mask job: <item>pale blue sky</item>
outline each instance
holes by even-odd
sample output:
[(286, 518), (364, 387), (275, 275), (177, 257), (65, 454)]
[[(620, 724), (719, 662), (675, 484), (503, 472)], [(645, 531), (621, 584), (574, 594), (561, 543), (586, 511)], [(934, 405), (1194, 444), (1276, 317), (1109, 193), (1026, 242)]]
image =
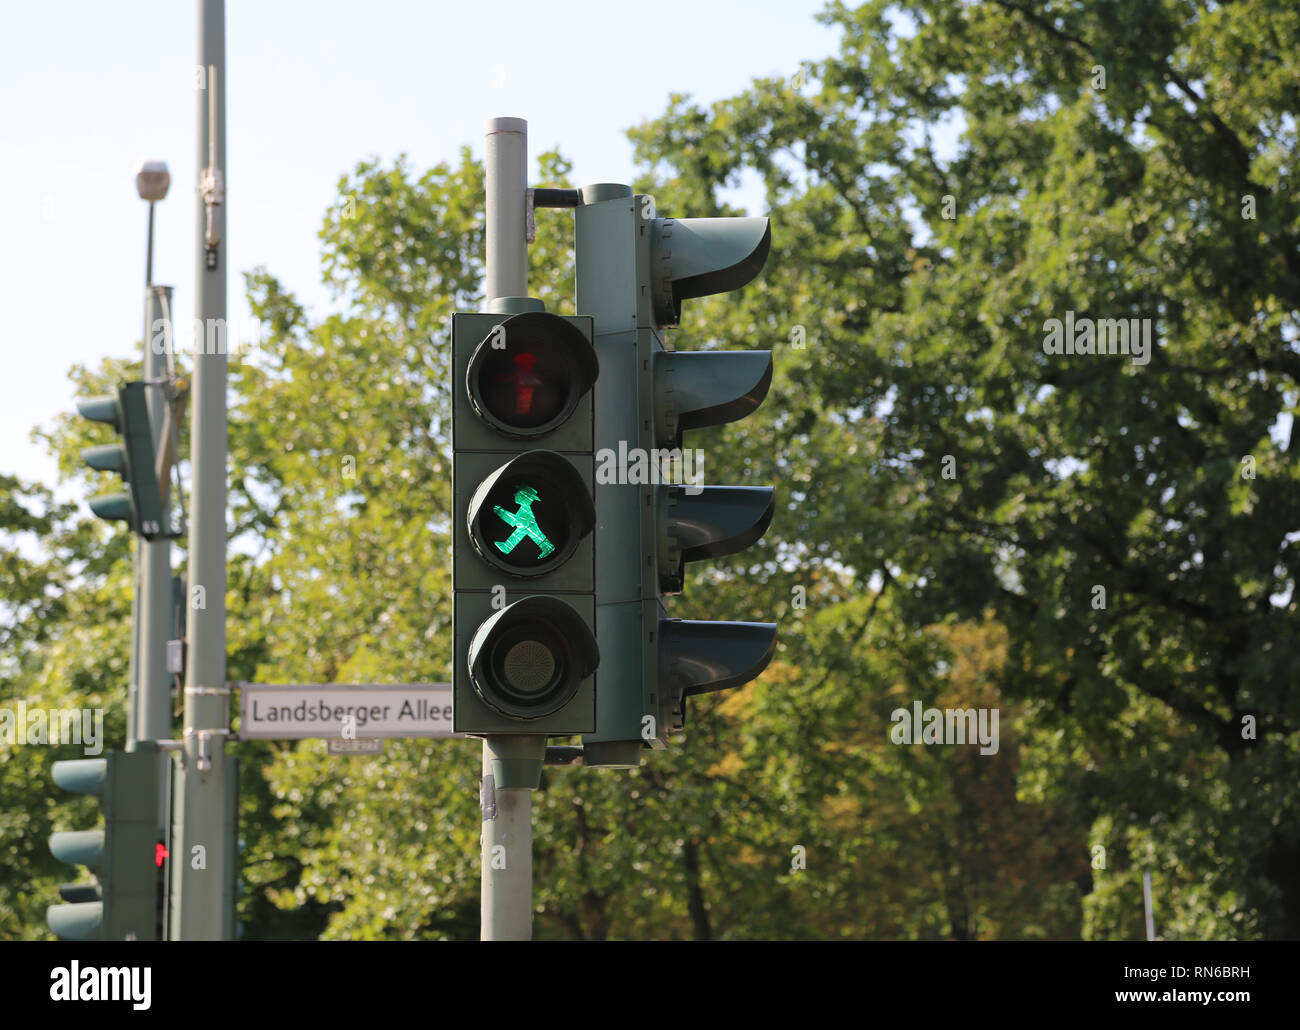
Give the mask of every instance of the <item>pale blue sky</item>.
[[(416, 169), (455, 159), (462, 144), (481, 154), (484, 122), (496, 115), (528, 119), (531, 157), (556, 145), (574, 164), (574, 182), (629, 181), (635, 172), (625, 129), (663, 112), (670, 92), (691, 93), (701, 104), (735, 94), (757, 77), (794, 75), (802, 61), (819, 59), (836, 50), (839, 34), (814, 20), (824, 0), (753, 0), (744, 4), (675, 0), (644, 6), (562, 0), (540, 5), (487, 0), (465, 4), (380, 0), (359, 4), (322, 0), (227, 0), (229, 315), (249, 318), (240, 273), (263, 264), (317, 314), (330, 304), (320, 280), (318, 231), (340, 175), (371, 154), (387, 162), (406, 151)], [(0, 266), (3, 352), (9, 360), (0, 390), (0, 470), (53, 484), (54, 465), (29, 438), (29, 429), (75, 407), (67, 370), (75, 362), (95, 366), (105, 355), (130, 356), (142, 327), (147, 205), (135, 193), (134, 170), (145, 157), (166, 160), (172, 175), (171, 193), (157, 208), (154, 281), (174, 286), (177, 318), (193, 316), (197, 3), (179, 0), (5, 4), (0, 41), (0, 196), (5, 200)], [(741, 199), (760, 205), (757, 190), (742, 190)]]

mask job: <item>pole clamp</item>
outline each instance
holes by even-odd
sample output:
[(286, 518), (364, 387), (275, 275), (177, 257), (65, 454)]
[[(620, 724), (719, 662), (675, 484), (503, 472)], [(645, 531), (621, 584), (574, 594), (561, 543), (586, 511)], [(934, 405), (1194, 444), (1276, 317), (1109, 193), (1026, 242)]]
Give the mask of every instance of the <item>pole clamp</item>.
[(215, 728), (205, 729), (187, 728), (184, 732), (186, 737), (197, 737), (199, 744), (199, 749), (196, 764), (197, 771), (201, 773), (208, 772), (211, 768), (211, 737), (216, 736), (229, 736), (232, 732), (226, 728)]

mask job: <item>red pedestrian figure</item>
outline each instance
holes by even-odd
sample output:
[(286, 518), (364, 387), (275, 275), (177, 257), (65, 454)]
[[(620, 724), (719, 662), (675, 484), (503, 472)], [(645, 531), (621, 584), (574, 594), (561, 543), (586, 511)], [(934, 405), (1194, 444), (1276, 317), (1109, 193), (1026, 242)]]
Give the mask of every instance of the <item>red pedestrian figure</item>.
[(515, 386), (515, 414), (522, 416), (531, 414), (534, 388), (543, 384), (544, 380), (533, 372), (537, 362), (537, 356), (529, 352), (522, 352), (514, 355), (512, 359), (515, 369), (506, 375), (498, 377), (498, 381), (509, 383)]

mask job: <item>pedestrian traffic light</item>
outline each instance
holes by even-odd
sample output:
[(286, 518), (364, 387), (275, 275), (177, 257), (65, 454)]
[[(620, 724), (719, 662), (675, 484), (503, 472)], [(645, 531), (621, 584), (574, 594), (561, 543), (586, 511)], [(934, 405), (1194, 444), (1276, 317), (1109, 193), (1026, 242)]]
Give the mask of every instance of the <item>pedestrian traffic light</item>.
[(663, 596), (682, 590), (685, 563), (737, 553), (759, 539), (771, 520), (774, 505), (772, 488), (673, 483), (663, 472), (701, 466), (682, 446), (685, 431), (742, 419), (760, 404), (772, 379), (771, 354), (766, 351), (675, 352), (667, 349), (660, 330), (678, 324), (683, 300), (741, 288), (761, 270), (771, 245), (767, 218), (656, 218), (653, 199), (616, 183), (584, 187), (575, 215), (577, 306), (594, 317), (594, 346), (603, 372), (595, 390), (597, 605), (598, 644), (604, 659), (597, 675), (597, 730), (583, 735), (584, 765), (631, 768), (639, 764), (643, 747), (666, 747), (669, 733), (684, 726), (686, 696), (744, 685), (762, 672), (775, 652), (775, 624), (669, 619)]
[(454, 730), (471, 734), (571, 735), (596, 728), (594, 672), (600, 660), (595, 630), (594, 480), (591, 389), (600, 372), (591, 340), (591, 319), (548, 314), (538, 300), (512, 298), (497, 302), (493, 313), (456, 313), (452, 319), (453, 381), (453, 546)]
[(69, 792), (99, 796), (104, 814), (103, 829), (55, 832), (49, 839), (51, 853), (62, 861), (88, 868), (96, 880), (62, 885), (58, 890), (65, 903), (47, 907), (47, 922), (53, 932), (64, 940), (160, 940), (159, 903), (160, 868), (157, 863), (160, 823), (159, 793), (161, 774), (158, 755), (151, 742), (140, 742), (134, 752), (109, 752), (102, 757), (55, 762), (52, 771), (55, 783)]
[(144, 381), (122, 384), (115, 395), (94, 397), (78, 401), (78, 411), (89, 420), (111, 424), (123, 438), (120, 443), (95, 446), (83, 450), (82, 456), (87, 465), (96, 470), (118, 472), (125, 481), (129, 491), (96, 496), (90, 500), (91, 510), (101, 519), (127, 522), (132, 531), (149, 540), (168, 535), (155, 464), (156, 456), (148, 415)]

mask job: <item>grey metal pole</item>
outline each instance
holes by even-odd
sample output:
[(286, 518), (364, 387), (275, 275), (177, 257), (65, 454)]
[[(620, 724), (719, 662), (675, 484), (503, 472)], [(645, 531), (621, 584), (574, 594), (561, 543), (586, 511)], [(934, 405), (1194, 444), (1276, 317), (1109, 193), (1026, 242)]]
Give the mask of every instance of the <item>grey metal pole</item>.
[[(129, 661), (126, 748), (132, 750), (137, 739), (156, 739), (141, 736), (138, 711), (141, 693), (141, 664), (139, 657), (141, 630), (147, 585), (144, 573), (144, 554), (148, 544), (137, 536), (133, 542), (133, 611), (131, 651)], [(149, 377), (151, 326), (153, 318), (150, 307), (151, 297), (155, 203), (150, 200), (147, 235), (145, 324), (144, 331), (144, 376)], [(158, 436), (151, 406), (150, 420), (156, 442)]]
[[(135, 738), (139, 740), (162, 740), (171, 738), (171, 677), (167, 670), (167, 643), (171, 636), (172, 596), (169, 539), (164, 538), (151, 541), (140, 540), (140, 610), (138, 680)], [(164, 379), (167, 374), (166, 354), (154, 352), (154, 322), (171, 310), (171, 287), (151, 286), (147, 292), (144, 376), (146, 380)], [(164, 417), (167, 402), (162, 388), (150, 387), (147, 391), (147, 402), (151, 432), (156, 450), (163, 447)]]
[[(481, 940), (530, 940), (532, 936), (531, 789), (494, 787), (500, 778), (493, 770), (519, 750), (520, 738), (485, 737), (482, 752), (483, 783), (481, 932)], [(527, 257), (525, 235), (525, 207), (527, 172), (527, 122), (522, 118), (500, 117), (487, 121), (485, 148), (486, 194), (485, 227), (486, 241), (485, 297), (489, 310), (498, 298), (527, 296)], [(540, 738), (538, 759), (545, 752), (545, 738)]]
[(193, 481), (188, 558), (188, 654), (184, 701), (184, 744), (177, 781), (180, 814), (173, 832), (173, 874), (179, 874), (179, 906), (173, 904), (171, 940), (230, 940), (234, 932), (229, 893), (233, 883), (234, 861), (225, 735), (228, 731), (228, 692), (225, 667), (227, 358), (225, 342), (227, 237), (222, 175), (226, 165), (224, 0), (199, 0), (199, 62), (203, 70), (203, 89), (198, 92), (198, 166), (201, 171), (197, 215), (196, 337), (194, 350), (191, 455)]
[(152, 284), (153, 245), (154, 213), (155, 203), (151, 201), (149, 205), (148, 232), (146, 272), (146, 287)]
[(126, 737), (126, 749), (131, 751), (138, 738), (137, 711), (140, 691), (139, 686), (140, 663), (138, 659), (139, 650), (140, 626), (142, 615), (142, 550), (144, 542), (142, 538), (133, 535), (132, 549), (133, 587), (131, 648), (129, 657), (128, 678), (128, 693)]
[(486, 190), (485, 229), (486, 245), (485, 298), (489, 306), (497, 298), (526, 296), (528, 285), (527, 254), (525, 236), (525, 208), (527, 172), (527, 121), (521, 118), (501, 117), (488, 120), (486, 128), (485, 153)]
[[(526, 941), (532, 938), (532, 861), (531, 789), (496, 787), (502, 762), (510, 762), (520, 744), (533, 738), (493, 736), (484, 739), (482, 753), (482, 776), (486, 787), (481, 798), (483, 808), (481, 850), (481, 939), (485, 941)], [(543, 736), (535, 746), (539, 761), (545, 750), (545, 740)]]

